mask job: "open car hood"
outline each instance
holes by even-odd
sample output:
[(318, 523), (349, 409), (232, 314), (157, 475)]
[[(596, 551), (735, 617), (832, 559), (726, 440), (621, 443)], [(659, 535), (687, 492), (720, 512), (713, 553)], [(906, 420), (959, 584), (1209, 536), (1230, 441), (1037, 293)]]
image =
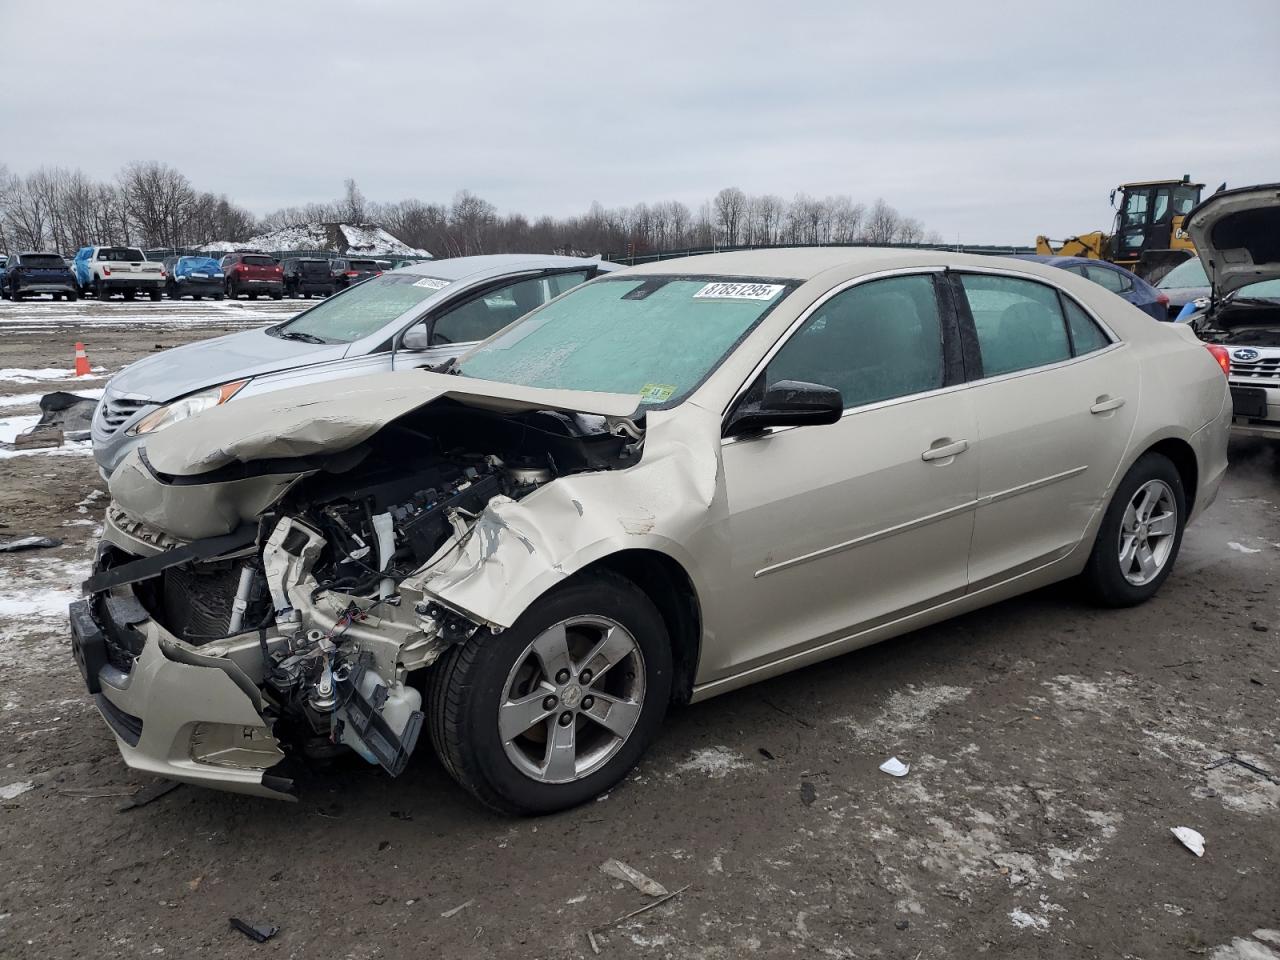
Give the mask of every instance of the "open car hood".
[(1186, 226), (1217, 296), (1222, 297), (1252, 283), (1280, 277), (1280, 182), (1239, 188), (1218, 192), (1199, 204), (1187, 217)]
[(146, 441), (146, 459), (156, 472), (175, 477), (195, 477), (233, 464), (265, 460), (283, 460), (338, 453), (360, 444), (390, 422), (426, 404), (443, 397), (486, 409), (512, 412), (545, 409), (618, 417), (634, 416), (640, 401), (636, 395), (536, 388), (418, 370), (409, 370), (312, 384), (235, 400), (169, 427)]

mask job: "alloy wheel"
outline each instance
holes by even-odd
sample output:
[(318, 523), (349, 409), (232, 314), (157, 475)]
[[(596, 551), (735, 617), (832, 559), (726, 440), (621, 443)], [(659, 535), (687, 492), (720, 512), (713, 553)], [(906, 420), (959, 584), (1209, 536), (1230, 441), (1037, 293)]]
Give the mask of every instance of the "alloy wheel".
[(1118, 557), (1122, 574), (1129, 583), (1138, 586), (1145, 585), (1157, 577), (1165, 567), (1173, 550), (1178, 527), (1178, 508), (1172, 489), (1163, 480), (1153, 479), (1138, 487), (1126, 508), (1120, 529), (1118, 549)]
[(508, 675), (498, 711), (499, 734), (508, 759), (525, 775), (541, 783), (569, 783), (591, 775), (616, 755), (631, 734), (641, 714), (645, 692), (645, 666), (642, 652), (634, 636), (618, 622), (604, 616), (588, 615), (562, 620), (540, 633), (519, 656)]

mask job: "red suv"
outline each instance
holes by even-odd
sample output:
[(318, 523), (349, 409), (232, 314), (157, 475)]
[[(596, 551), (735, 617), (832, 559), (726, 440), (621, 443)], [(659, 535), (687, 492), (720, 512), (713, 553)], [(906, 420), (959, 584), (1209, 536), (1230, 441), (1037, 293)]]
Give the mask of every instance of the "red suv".
[(259, 294), (268, 294), (272, 299), (279, 300), (283, 298), (283, 270), (274, 258), (266, 255), (247, 253), (233, 253), (222, 257), (221, 264), (225, 278), (226, 297), (237, 299), (242, 294), (247, 294), (251, 300), (257, 298)]

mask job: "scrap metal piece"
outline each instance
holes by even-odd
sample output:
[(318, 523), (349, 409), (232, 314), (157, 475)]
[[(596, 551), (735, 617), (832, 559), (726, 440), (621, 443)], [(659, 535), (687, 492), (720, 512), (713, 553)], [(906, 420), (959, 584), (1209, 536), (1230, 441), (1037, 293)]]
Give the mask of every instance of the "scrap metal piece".
[(278, 933), (280, 928), (275, 925), (254, 925), (236, 917), (230, 917), (229, 922), (232, 928), (240, 932), (251, 939), (259, 943), (264, 943), (270, 940)]

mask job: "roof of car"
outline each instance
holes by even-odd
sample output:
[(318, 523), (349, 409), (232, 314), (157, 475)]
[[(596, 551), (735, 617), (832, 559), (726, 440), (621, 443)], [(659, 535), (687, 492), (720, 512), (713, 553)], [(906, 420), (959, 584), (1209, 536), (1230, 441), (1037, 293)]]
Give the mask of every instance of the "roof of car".
[(400, 268), (395, 272), (408, 273), (448, 280), (458, 280), (486, 273), (503, 274), (523, 269), (553, 269), (557, 267), (600, 265), (607, 269), (616, 269), (615, 265), (604, 263), (597, 258), (587, 258), (534, 254), (502, 254), (452, 258), (427, 261)]

